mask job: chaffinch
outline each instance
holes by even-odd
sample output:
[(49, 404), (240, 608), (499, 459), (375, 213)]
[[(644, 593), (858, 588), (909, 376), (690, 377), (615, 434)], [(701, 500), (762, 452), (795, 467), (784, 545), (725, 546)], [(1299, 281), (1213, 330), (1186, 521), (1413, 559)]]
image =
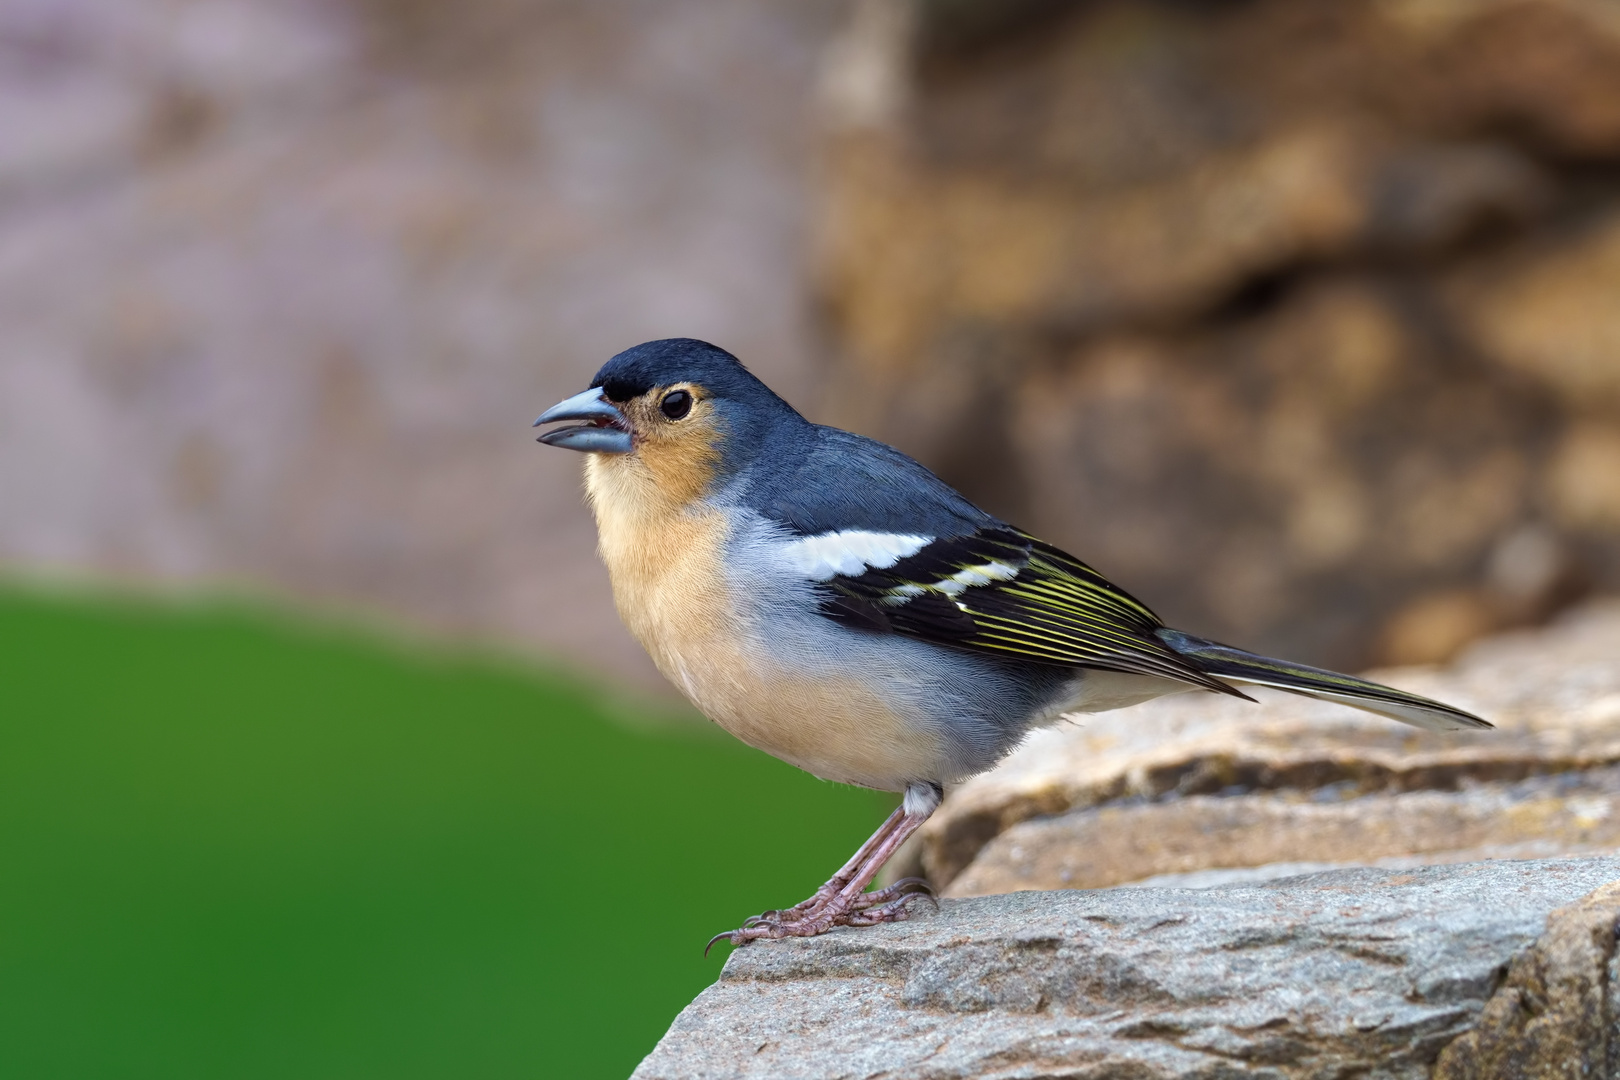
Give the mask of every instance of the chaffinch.
[(880, 867), (941, 803), (943, 786), (991, 768), (1031, 731), (1069, 713), (1102, 712), (1193, 689), (1247, 698), (1234, 684), (1267, 686), (1353, 706), (1429, 730), (1489, 728), (1488, 722), (1451, 706), (1355, 677), (1260, 656), (1168, 628), (1145, 606), (1078, 559), (982, 511), (915, 461), (883, 443), (806, 420), (722, 349), (690, 338), (642, 343), (610, 359), (585, 391), (545, 411), (535, 422), (580, 421), (542, 434), (539, 442), (584, 452), (586, 488), (620, 616), (660, 669), (704, 714), (745, 742), (825, 779), (903, 793), (902, 803), (838, 873), (800, 905), (763, 914), (719, 936), (736, 944), (900, 919), (925, 883), (909, 880), (867, 892)]

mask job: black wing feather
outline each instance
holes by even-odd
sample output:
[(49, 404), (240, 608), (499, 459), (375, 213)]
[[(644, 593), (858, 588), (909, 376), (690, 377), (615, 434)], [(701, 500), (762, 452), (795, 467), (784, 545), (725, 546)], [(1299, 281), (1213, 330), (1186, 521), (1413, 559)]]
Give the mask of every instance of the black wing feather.
[(1152, 611), (1073, 556), (1011, 528), (995, 524), (967, 534), (937, 539), (915, 554), (883, 569), (869, 569), (857, 576), (837, 576), (824, 584), (823, 614), (858, 628), (910, 635), (944, 645), (1033, 662), (1088, 667), (1165, 677), (1244, 697), (1229, 685), (1200, 671), (1156, 636), (1163, 625)]

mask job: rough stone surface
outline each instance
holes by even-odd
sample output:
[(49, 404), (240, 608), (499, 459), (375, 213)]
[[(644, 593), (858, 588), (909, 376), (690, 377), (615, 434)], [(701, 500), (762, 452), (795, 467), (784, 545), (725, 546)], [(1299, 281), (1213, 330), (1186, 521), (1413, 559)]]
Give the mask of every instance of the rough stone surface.
[(1620, 884), (1612, 883), (1551, 914), (1546, 930), (1533, 948), (1515, 957), (1505, 980), (1487, 1004), (1474, 1029), (1453, 1042), (1441, 1053), (1433, 1080), (1491, 1080), (1508, 1076), (1528, 1080), (1558, 1080), (1616, 1076), (1620, 1062), (1612, 997), (1616, 991), (1615, 944), (1620, 906)]
[[(1345, 861), (1482, 847), (1528, 854), (1585, 849), (1615, 843), (1613, 779), (1607, 767), (1620, 763), (1620, 604), (1604, 601), (1577, 610), (1549, 629), (1513, 633), (1480, 643), (1448, 668), (1383, 672), (1381, 679), (1475, 710), (1498, 725), (1490, 732), (1433, 735), (1341, 707), (1280, 694), (1260, 694), (1260, 705), (1203, 694), (1180, 695), (1039, 732), (996, 769), (955, 787), (922, 832), (921, 861), (935, 884), (952, 887), (982, 852), (988, 861), (960, 884), (971, 891), (1063, 886), (1062, 873), (1081, 874), (1071, 884), (1104, 885), (1162, 873), (1283, 862)], [(1446, 831), (1425, 836), (1420, 820)]]
[(1054, 1078), (1165, 1080), (1172, 1078), (1425, 1078), (1444, 1052), (1444, 1077), (1599, 1075), (1569, 1071), (1490, 1072), (1501, 1062), (1544, 1061), (1551, 1047), (1570, 1048), (1601, 1062), (1615, 903), (1611, 889), (1581, 904), (1580, 898), (1620, 876), (1620, 858), (1588, 858), (1435, 867), (1396, 873), (1361, 868), (1293, 878), (1258, 887), (1029, 893), (953, 901), (908, 923), (743, 948), (729, 958), (719, 981), (693, 1001), (634, 1075), (638, 1080), (735, 1077)]
[(862, 0), (842, 52), (865, 62), (829, 68), (841, 103), (869, 91), (830, 136), (818, 282), (834, 344), (833, 418), (898, 443), (994, 511), (1074, 551), (1190, 631), (1336, 668), (1440, 661), (1494, 629), (1536, 623), (1594, 584), (1620, 588), (1620, 307), (1608, 299), (1620, 291), (1620, 23), (1611, 4), (1578, 0), (1356, 0), (1327, 4), (1107, 0), (1042, 2)]

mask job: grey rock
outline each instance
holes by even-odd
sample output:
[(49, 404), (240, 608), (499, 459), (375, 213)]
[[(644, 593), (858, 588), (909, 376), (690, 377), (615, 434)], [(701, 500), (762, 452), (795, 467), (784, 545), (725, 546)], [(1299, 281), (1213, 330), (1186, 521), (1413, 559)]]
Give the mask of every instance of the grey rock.
[(1433, 1080), (1487, 1080), (1494, 1077), (1543, 1078), (1613, 1077), (1620, 1073), (1620, 1040), (1616, 1039), (1614, 1010), (1610, 1002), (1615, 972), (1616, 915), (1620, 913), (1620, 884), (1611, 884), (1550, 915), (1547, 929), (1533, 948), (1516, 957), (1507, 976), (1486, 1007), (1475, 1029), (1448, 1046), (1437, 1063)]
[[(1620, 857), (1431, 866), (1404, 872), (1352, 868), (1251, 886), (1191, 890), (1149, 888), (1012, 894), (943, 902), (937, 915), (921, 911), (908, 923), (747, 947), (731, 955), (719, 980), (688, 1007), (633, 1076), (638, 1080), (751, 1077), (1022, 1078), (1228, 1078), (1426, 1077), (1446, 1046), (1474, 1028), (1516, 956), (1531, 955), (1551, 913), (1620, 876)], [(1589, 955), (1601, 980), (1613, 948), (1612, 933)], [(1585, 985), (1566, 995), (1590, 1006), (1593, 992)], [(1602, 920), (1585, 909), (1584, 928)]]

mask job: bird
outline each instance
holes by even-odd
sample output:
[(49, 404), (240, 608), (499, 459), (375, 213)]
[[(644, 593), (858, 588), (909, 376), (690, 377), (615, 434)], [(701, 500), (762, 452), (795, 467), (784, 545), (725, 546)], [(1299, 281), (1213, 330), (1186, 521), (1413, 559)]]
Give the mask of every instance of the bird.
[(1252, 653), (1169, 628), (1149, 608), (1076, 557), (982, 510), (913, 459), (880, 441), (809, 421), (723, 349), (697, 339), (675, 338), (645, 342), (611, 357), (585, 390), (542, 412), (534, 426), (556, 424), (538, 442), (583, 453), (585, 487), (619, 615), (661, 671), (702, 713), (743, 742), (824, 779), (902, 794), (896, 809), (838, 872), (802, 903), (756, 915), (711, 940), (741, 945), (905, 919), (913, 901), (932, 894), (919, 878), (869, 890), (880, 868), (941, 804), (946, 787), (992, 768), (1031, 732), (1070, 714), (1106, 711), (1189, 690), (1251, 699), (1239, 686), (1268, 687), (1355, 707), (1427, 730), (1485, 729), (1493, 725), (1465, 710), (1360, 678)]

